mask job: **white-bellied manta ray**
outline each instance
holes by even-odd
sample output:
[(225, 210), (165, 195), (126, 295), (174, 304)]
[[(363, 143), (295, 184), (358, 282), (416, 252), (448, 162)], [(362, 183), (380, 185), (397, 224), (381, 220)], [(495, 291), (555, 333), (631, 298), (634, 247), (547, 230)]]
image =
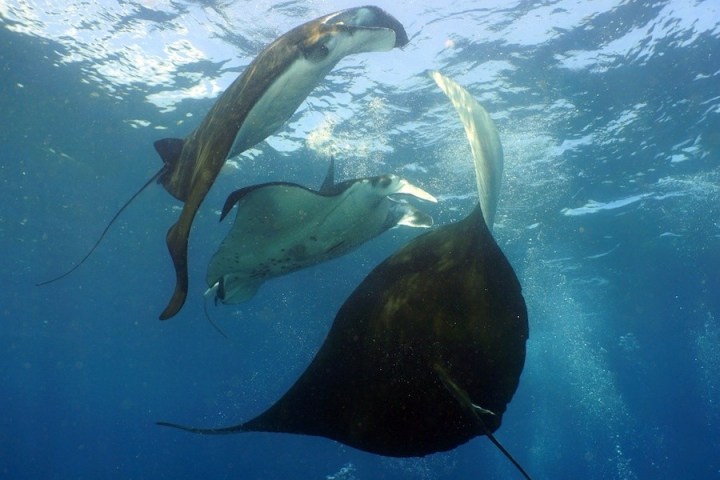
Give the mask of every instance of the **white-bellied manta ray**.
[(500, 427), (504, 412), (516, 391), (524, 365), (526, 343), (529, 333), (526, 307), (518, 277), (490, 232), (498, 198), (503, 161), (502, 150), (494, 124), (481, 106), (459, 85), (436, 72), (432, 77), (449, 96), (471, 138), (479, 191), (479, 203), (464, 220), (442, 226), (419, 236), (385, 260), (368, 275), (342, 305), (323, 344), (308, 367), (284, 395), (263, 413), (239, 425), (216, 428), (196, 428), (162, 422), (158, 424), (202, 434), (223, 434), (264, 431), (323, 436), (371, 453), (399, 457), (420, 456), (450, 450), (481, 434), (487, 436), (528, 480), (529, 476), (492, 434)]
[(354, 53), (389, 50), (408, 44), (407, 33), (399, 21), (376, 6), (365, 6), (343, 10), (321, 17), (294, 28), (278, 38), (262, 51), (218, 99), (200, 125), (185, 139), (167, 138), (156, 141), (155, 146), (164, 163), (163, 167), (118, 211), (86, 256), (65, 274), (40, 284), (46, 284), (66, 276), (84, 262), (95, 249), (118, 216), (141, 191), (157, 179), (172, 196), (185, 203), (179, 218), (167, 233), (166, 241), (176, 272), (176, 285), (169, 303), (160, 315), (160, 319), (167, 319), (178, 313), (185, 301), (189, 283), (187, 265), (188, 238), (195, 215), (231, 151), (238, 154), (252, 147), (277, 131), (294, 112), (314, 88), (343, 57)]
[(237, 205), (237, 212), (234, 224), (209, 264), (206, 278), (209, 289), (205, 294), (214, 293), (216, 299), (226, 304), (235, 304), (250, 300), (264, 281), (341, 256), (357, 248), (365, 242), (398, 225), (417, 227), (432, 227), (432, 218), (408, 203), (394, 200), (392, 196), (404, 194), (432, 202), (438, 201), (433, 196), (402, 178), (392, 175), (387, 175), (349, 180), (338, 183), (334, 182), (334, 159), (331, 160), (327, 175), (318, 192), (296, 184), (281, 182), (274, 182), (250, 186), (238, 190), (229, 195), (222, 211), (221, 220)]

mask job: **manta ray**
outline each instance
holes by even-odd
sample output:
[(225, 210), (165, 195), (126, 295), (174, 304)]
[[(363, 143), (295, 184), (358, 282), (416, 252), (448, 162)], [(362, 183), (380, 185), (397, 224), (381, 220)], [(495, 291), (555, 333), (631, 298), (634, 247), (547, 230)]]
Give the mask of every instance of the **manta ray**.
[(267, 279), (296, 271), (343, 255), (357, 248), (365, 242), (398, 225), (417, 227), (432, 227), (432, 218), (409, 204), (394, 200), (392, 196), (400, 194), (409, 195), (431, 202), (438, 202), (433, 196), (402, 178), (392, 175), (387, 175), (349, 180), (336, 184), (334, 180), (334, 159), (332, 159), (321, 189), (317, 191), (292, 183), (274, 182), (245, 187), (230, 194), (222, 210), (221, 221), (237, 204), (237, 215), (232, 228), (211, 260), (207, 272), (208, 293), (214, 293), (216, 299), (226, 304), (235, 304), (249, 300)]
[(176, 285), (169, 303), (160, 315), (160, 319), (167, 319), (177, 314), (185, 302), (189, 283), (187, 265), (188, 238), (195, 215), (230, 153), (238, 154), (252, 147), (277, 131), (290, 117), (315, 87), (344, 56), (362, 52), (385, 51), (408, 44), (407, 34), (399, 21), (378, 7), (364, 6), (331, 13), (296, 27), (278, 38), (263, 50), (217, 100), (200, 125), (187, 138), (165, 138), (155, 142), (155, 147), (163, 162), (163, 167), (117, 212), (89, 252), (72, 269), (60, 276), (39, 284), (47, 284), (64, 277), (81, 265), (96, 248), (115, 220), (140, 192), (156, 180), (173, 196), (184, 203), (179, 219), (167, 232), (166, 241), (176, 273)]
[(525, 478), (531, 478), (492, 434), (501, 426), (502, 417), (517, 388), (525, 359), (525, 346), (529, 335), (526, 306), (516, 274), (491, 234), (491, 220), (495, 215), (502, 171), (502, 148), (494, 125), (483, 108), (460, 86), (435, 71), (432, 75), (457, 109), (471, 141), (479, 188), (479, 203), (464, 220), (443, 226), (415, 238), (375, 268), (341, 306), (325, 340), (309, 366), (290, 389), (265, 412), (239, 425), (217, 428), (198, 428), (163, 422), (158, 423), (200, 434), (226, 434), (244, 432), (280, 432), (327, 437), (364, 451), (387, 456), (421, 456), (451, 449), (484, 434), (509, 458)]

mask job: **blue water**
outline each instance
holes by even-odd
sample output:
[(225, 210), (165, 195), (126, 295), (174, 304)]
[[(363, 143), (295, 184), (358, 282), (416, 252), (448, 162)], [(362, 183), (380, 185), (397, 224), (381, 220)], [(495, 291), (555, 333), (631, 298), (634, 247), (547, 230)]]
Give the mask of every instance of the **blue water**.
[(525, 370), (497, 436), (536, 479), (720, 479), (720, 13), (718, 1), (482, 1), (377, 3), (403, 21), (412, 41), (404, 50), (350, 56), (340, 63), (277, 135), (228, 164), (199, 212), (190, 245), (191, 294), (181, 314), (166, 323), (156, 319), (171, 294), (174, 276), (163, 238), (181, 206), (158, 185), (146, 190), (126, 212), (91, 259), (67, 279), (39, 288), (33, 284), (61, 273), (87, 251), (119, 206), (161, 166), (151, 142), (165, 136), (185, 137), (201, 120), (217, 96), (267, 43), (293, 26), (328, 12), (356, 5), (343, 1), (239, 2), (21, 2), (0, 3), (0, 419), (0, 479), (122, 479), (235, 478), (248, 479), (418, 479), (521, 478), (483, 436), (450, 452), (419, 459), (390, 459), (363, 453), (326, 439), (277, 434), (202, 437), (154, 426), (158, 419), (208, 426), (236, 424), (264, 410), (284, 393), (313, 357), (340, 305), (372, 267), (419, 232), (394, 229), (343, 258), (266, 283), (253, 300), (239, 307), (209, 307), (231, 340), (219, 336), (202, 315), (205, 265), (229, 227), (216, 221), (226, 195), (234, 189), (261, 181), (284, 180), (319, 187), (330, 155), (336, 155), (341, 179), (396, 172), (441, 198), (437, 206), (422, 205), (441, 224), (464, 217), (476, 201), (469, 148), (451, 106), (425, 72), (436, 68), (468, 88), (495, 118), (505, 150), (505, 176), (494, 233), (520, 277), (528, 304), (531, 333)]

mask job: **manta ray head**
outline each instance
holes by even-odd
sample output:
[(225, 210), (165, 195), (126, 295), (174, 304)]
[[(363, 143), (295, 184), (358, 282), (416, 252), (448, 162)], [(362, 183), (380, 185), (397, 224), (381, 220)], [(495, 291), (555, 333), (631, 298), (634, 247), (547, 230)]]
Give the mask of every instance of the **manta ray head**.
[(344, 25), (355, 28), (376, 29), (385, 29), (392, 30), (395, 34), (395, 42), (393, 47), (404, 47), (409, 41), (406, 31), (400, 22), (395, 18), (380, 8), (375, 6), (363, 6), (349, 9), (334, 13), (327, 16), (324, 23), (330, 25)]
[(407, 32), (399, 21), (378, 7), (368, 6), (349, 9), (328, 15), (320, 22), (308, 24), (305, 38), (299, 48), (306, 60), (315, 63), (323, 63), (334, 64), (341, 58), (349, 54), (365, 52), (386, 51), (396, 47), (404, 47), (408, 42)]
[(374, 194), (380, 196), (388, 196), (396, 194), (404, 194), (411, 195), (422, 200), (428, 201), (433, 203), (437, 203), (437, 199), (426, 191), (412, 184), (405, 179), (392, 174), (378, 176), (361, 180), (363, 187), (373, 191)]

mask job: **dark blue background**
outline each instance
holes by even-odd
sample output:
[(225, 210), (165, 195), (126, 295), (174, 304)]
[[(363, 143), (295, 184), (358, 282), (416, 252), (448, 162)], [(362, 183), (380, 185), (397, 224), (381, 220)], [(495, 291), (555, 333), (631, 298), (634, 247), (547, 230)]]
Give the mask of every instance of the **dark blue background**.
[[(56, 63), (68, 46), (11, 30), (12, 20), (0, 18), (0, 417), (0, 478), (170, 478), (325, 479), (351, 464), (337, 479), (520, 478), (510, 464), (482, 437), (451, 452), (420, 459), (388, 459), (359, 452), (326, 439), (269, 434), (205, 437), (155, 427), (157, 419), (208, 426), (236, 424), (264, 410), (292, 384), (322, 342), (336, 311), (367, 271), (418, 232), (396, 228), (344, 258), (267, 283), (253, 300), (242, 306), (208, 309), (231, 338), (221, 338), (203, 317), (204, 267), (228, 227), (217, 225), (217, 212), (230, 190), (261, 181), (286, 179), (317, 188), (323, 176), (327, 158), (308, 148), (281, 153), (268, 146), (241, 170), (223, 174), (203, 205), (191, 237), (191, 296), (180, 316), (164, 323), (156, 320), (171, 292), (173, 274), (163, 239), (180, 206), (158, 186), (150, 187), (124, 214), (91, 259), (70, 277), (39, 289), (34, 284), (59, 273), (84, 254), (117, 208), (162, 165), (151, 145), (160, 136), (186, 136), (208, 109), (213, 99), (182, 101), (175, 112), (161, 113), (138, 88), (111, 95), (86, 78), (87, 63)], [(438, 52), (428, 65), (412, 65), (415, 70), (440, 69), (475, 93), (496, 118), (506, 153), (506, 174), (495, 233), (523, 283), (532, 327), (525, 373), (497, 436), (536, 479), (703, 479), (720, 478), (720, 275), (720, 43), (718, 26), (693, 36), (692, 29), (636, 38), (637, 50), (608, 60), (603, 68), (561, 68), (560, 60), (575, 51), (600, 49), (656, 18), (669, 5), (681, 10), (686, 2), (635, 2), (604, 13), (541, 44), (483, 43), (458, 33), (454, 54)], [(472, 206), (474, 185), (468, 151), (451, 149), (466, 142), (452, 110), (427, 77), (419, 73), (412, 80), (422, 88), (387, 88), (377, 93), (395, 107), (388, 132), (392, 147), (379, 164), (371, 164), (372, 174), (396, 172), (438, 195), (466, 195), (423, 206), (440, 224), (462, 217)], [(503, 74), (501, 85), (465, 80), (491, 60), (510, 62), (515, 68)], [(421, 11), (407, 28), (418, 33), (437, 19), (458, 18), (481, 30), (458, 7), (449, 7), (424, 20)], [(347, 87), (342, 67), (315, 93), (329, 103)], [(504, 14), (519, 20), (534, 13), (533, 5), (521, 3)], [(142, 118), (170, 129), (132, 128), (126, 120)], [(339, 158), (340, 177), (352, 176), (354, 157)], [(199, 73), (217, 74), (221, 63), (196, 64)], [(671, 162), (672, 156), (693, 145), (684, 162)], [(548, 11), (537, 6), (538, 25)], [(418, 132), (403, 127), (418, 121)], [(624, 206), (611, 204), (637, 196)], [(607, 208), (592, 210), (594, 200)], [(425, 170), (409, 170), (413, 161)]]

